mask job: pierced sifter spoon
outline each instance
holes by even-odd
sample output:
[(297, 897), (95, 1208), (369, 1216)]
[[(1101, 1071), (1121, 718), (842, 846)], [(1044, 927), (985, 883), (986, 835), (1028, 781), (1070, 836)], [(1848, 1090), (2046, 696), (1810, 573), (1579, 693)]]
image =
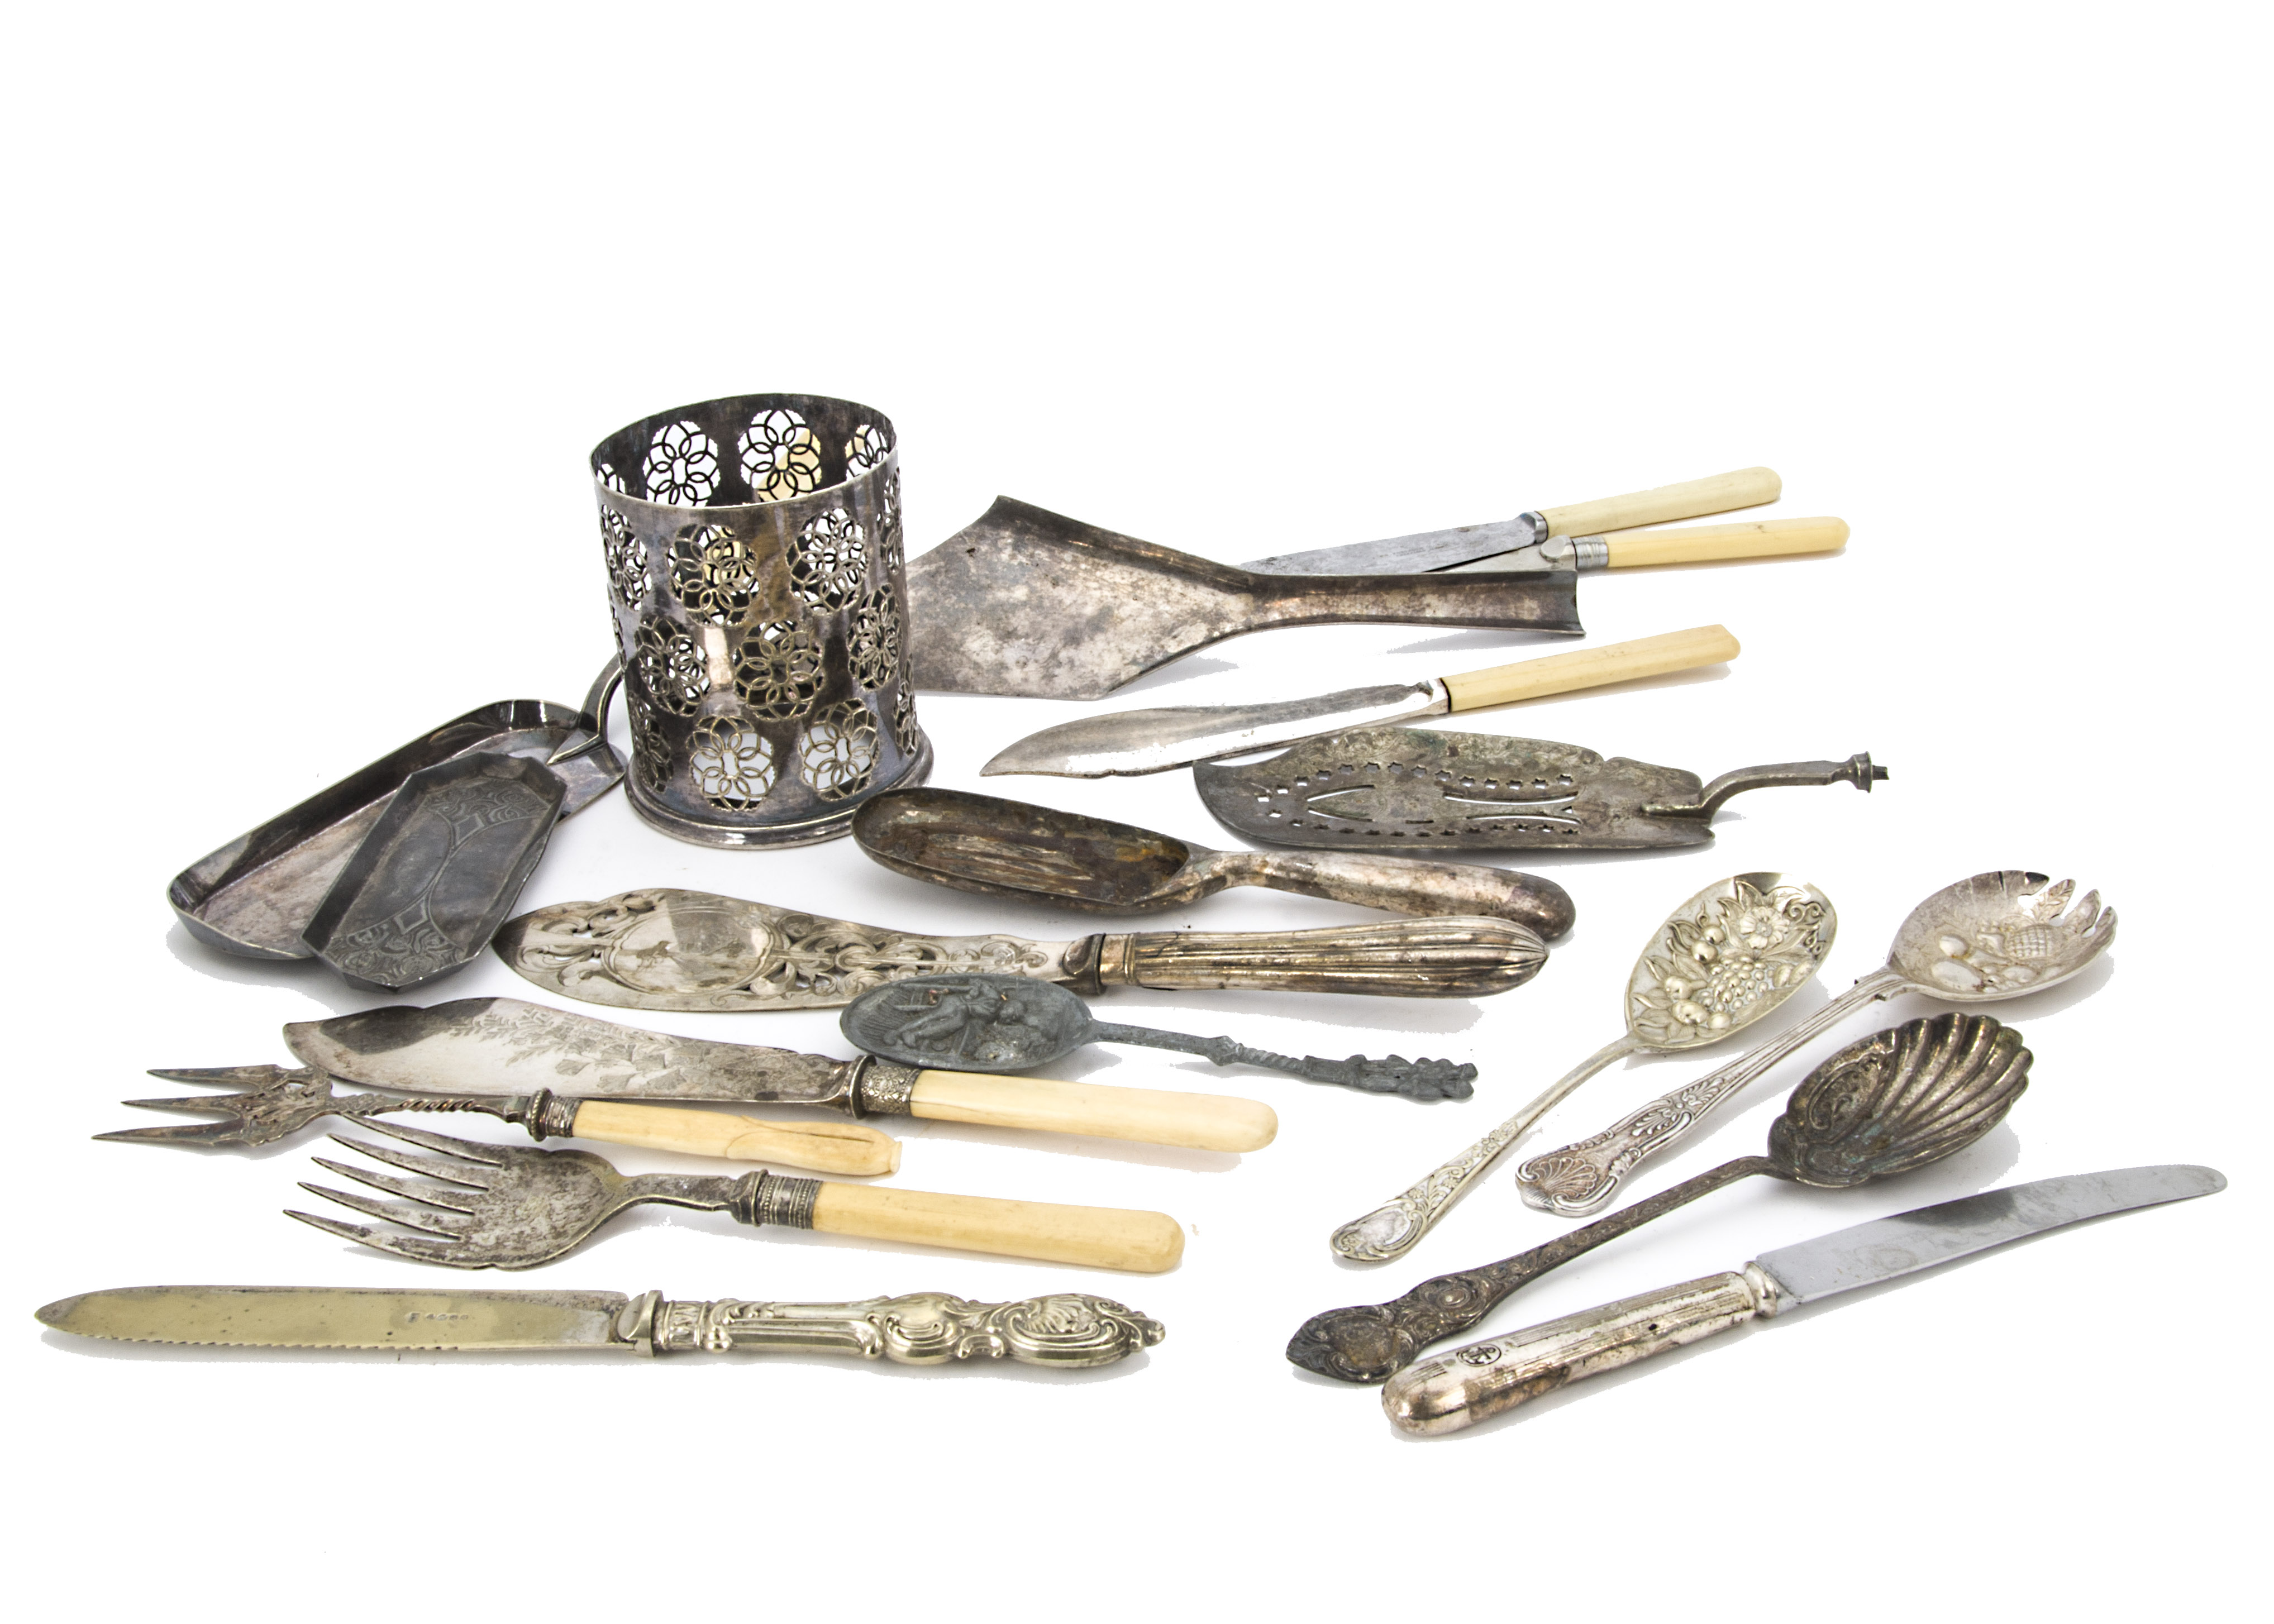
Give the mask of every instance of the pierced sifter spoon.
[(1470, 1098), (1476, 1066), (1442, 1060), (1296, 1057), (1249, 1048), (1232, 1040), (1096, 1021), (1079, 996), (1062, 987), (1016, 975), (971, 974), (914, 977), (875, 988), (853, 999), (840, 1017), (840, 1029), (850, 1041), (868, 1053), (905, 1064), (988, 1072), (1018, 1071), (1045, 1064), (1094, 1041), (1138, 1045), (1200, 1055), (1218, 1065), (1246, 1064), (1370, 1092), (1399, 1094), (1413, 1099)]
[(1562, 1216), (1580, 1216), (1605, 1206), (1634, 1168), (1683, 1138), (1721, 1102), (1746, 1086), (1785, 1056), (1862, 1007), (1913, 991), (1962, 1004), (1984, 1004), (2042, 990), (2070, 978), (2098, 957), (2113, 939), (2117, 916), (2090, 891), (2070, 910), (2074, 881), (2051, 882), (2041, 873), (2009, 870), (1984, 872), (1940, 890), (1918, 904), (1898, 929), (1887, 965), (1866, 976), (1814, 1015), (1708, 1076), (1657, 1099), (1589, 1139), (1529, 1160), (1517, 1169), (1517, 1181), (1526, 1204)]
[(1518, 1136), (1586, 1080), (1629, 1054), (1675, 1052), (1718, 1043), (1766, 1016), (1811, 978), (1834, 943), (1837, 919), (1830, 901), (1815, 888), (1777, 873), (1752, 872), (1720, 881), (1692, 896), (1662, 922), (1634, 966), (1626, 995), (1626, 1034), (1585, 1059), (1499, 1126), (1402, 1194), (1334, 1232), (1329, 1244), (1337, 1253), (1355, 1261), (1383, 1261), (1405, 1253)]

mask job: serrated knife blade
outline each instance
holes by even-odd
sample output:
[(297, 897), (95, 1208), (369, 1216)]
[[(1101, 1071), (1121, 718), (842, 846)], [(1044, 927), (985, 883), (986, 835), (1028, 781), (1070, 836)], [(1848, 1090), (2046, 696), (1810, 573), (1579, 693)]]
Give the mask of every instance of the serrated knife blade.
[(40, 1322), (69, 1334), (109, 1340), (234, 1347), (333, 1350), (378, 1349), (517, 1350), (632, 1346), (615, 1334), (616, 1320), (632, 1300), (621, 1293), (181, 1285), (105, 1289), (64, 1298), (37, 1310)]

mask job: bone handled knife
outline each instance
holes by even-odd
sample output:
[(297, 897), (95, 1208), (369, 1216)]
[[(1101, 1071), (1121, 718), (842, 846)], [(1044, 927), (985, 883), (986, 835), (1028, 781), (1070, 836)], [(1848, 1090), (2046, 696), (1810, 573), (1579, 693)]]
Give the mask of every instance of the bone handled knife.
[(847, 1061), (771, 1048), (674, 1037), (507, 998), (475, 998), (425, 1008), (400, 1004), (284, 1027), (285, 1043), (303, 1063), (368, 1087), (411, 1094), (533, 1093), (541, 1088), (583, 1098), (815, 1105), (855, 1117), (895, 1115), (1231, 1152), (1258, 1150), (1276, 1137), (1276, 1114), (1263, 1102), (1220, 1096), (915, 1068), (862, 1056)]
[[(1600, 542), (1605, 532), (1629, 530), (1774, 502), (1781, 493), (1781, 478), (1768, 468), (1752, 468), (1615, 497), (1523, 513), (1513, 519), (1348, 545), (1296, 552), (1249, 561), (1240, 567), (1261, 573), (1314, 575), (1437, 572), (1476, 564), (1487, 568), (1587, 568), (1591, 548), (1553, 547), (1552, 541), (1574, 538)], [(1839, 521), (1802, 520), (1781, 523), (1818, 526)], [(1773, 553), (1733, 553), (1728, 557), (1773, 556)]]
[(2225, 1187), (2225, 1177), (2206, 1166), (2165, 1165), (2062, 1177), (1995, 1190), (1843, 1229), (1761, 1255), (1739, 1271), (1705, 1277), (1472, 1344), (1410, 1366), (1385, 1384), (1382, 1403), (1394, 1424), (1405, 1432), (1433, 1435), (1454, 1432), (1568, 1384), (1839, 1293), (1898, 1278), (2082, 1221), (2212, 1193)]
[(636, 1297), (604, 1292), (180, 1285), (109, 1289), (60, 1299), (36, 1311), (40, 1322), (69, 1334), (108, 1340), (265, 1349), (524, 1351), (602, 1349), (645, 1355), (684, 1350), (831, 1354), (917, 1365), (996, 1357), (1061, 1369), (1113, 1364), (1164, 1339), (1162, 1325), (1111, 1300), (1082, 1293), (1063, 1293), (1001, 1303), (975, 1302), (937, 1291), (837, 1303), (667, 1300), (653, 1290)]
[(1075, 777), (1136, 776), (1298, 742), (1317, 735), (1427, 716), (1456, 713), (1722, 663), (1737, 657), (1741, 645), (1725, 627), (1712, 625), (1523, 661), (1418, 683), (1349, 689), (1306, 699), (1243, 705), (1156, 708), (1109, 714), (1045, 728), (1007, 747), (982, 768), (983, 776), (1016, 773)]

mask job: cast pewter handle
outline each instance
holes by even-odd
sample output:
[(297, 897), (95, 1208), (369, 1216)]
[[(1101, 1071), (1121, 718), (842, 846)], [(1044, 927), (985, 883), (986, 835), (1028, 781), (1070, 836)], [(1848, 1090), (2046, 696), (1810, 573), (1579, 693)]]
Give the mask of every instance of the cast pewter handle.
[(1630, 1034), (1595, 1053), (1490, 1132), (1391, 1201), (1337, 1229), (1329, 1242), (1336, 1253), (1352, 1261), (1386, 1261), (1400, 1256), (1412, 1248), (1507, 1147), (1544, 1114), (1581, 1084), (1639, 1045)]
[(1776, 1314), (1780, 1304), (1773, 1282), (1752, 1264), (1743, 1271), (1709, 1276), (1585, 1311), (1501, 1337), (1478, 1342), (1399, 1372), (1383, 1387), (1382, 1405), (1393, 1424), (1404, 1432), (1434, 1436), (1457, 1432), (1566, 1385), (1713, 1335), (1756, 1318)]
[(1114, 1363), (1163, 1340), (1165, 1327), (1116, 1302), (1088, 1294), (1065, 1293), (1005, 1303), (975, 1302), (945, 1293), (925, 1292), (852, 1302), (809, 1304), (735, 1300), (666, 1302), (653, 1291), (629, 1304), (617, 1324), (617, 1335), (643, 1353), (691, 1350), (835, 1354), (911, 1365), (936, 1365), (975, 1358), (1007, 1358), (1020, 1363), (1079, 1369)]
[(1861, 1007), (1904, 989), (1910, 983), (1896, 971), (1884, 967), (1865, 977), (1812, 1016), (1716, 1071), (1649, 1102), (1593, 1137), (1526, 1161), (1516, 1171), (1519, 1191), (1526, 1205), (1565, 1217), (1577, 1217), (1599, 1210), (1611, 1199), (1632, 1169), (1685, 1137), (1721, 1102), (1748, 1086), (1780, 1061)]

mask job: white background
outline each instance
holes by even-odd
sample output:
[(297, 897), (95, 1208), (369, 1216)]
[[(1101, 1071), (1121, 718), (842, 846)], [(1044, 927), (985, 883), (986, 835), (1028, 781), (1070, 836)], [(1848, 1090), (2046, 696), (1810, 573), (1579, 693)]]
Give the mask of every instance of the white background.
[[(20, 1606), (410, 1620), (546, 1603), (676, 1616), (1093, 1617), (1811, 1613), (2109, 1617), (2216, 1604), (2256, 1524), (2265, 1078), (2261, 908), (2264, 192), (2261, 19), (2239, 5), (712, 11), (680, 7), (18, 13), (9, 74), (8, 507), (19, 718), (8, 822), (16, 877), (7, 1369)], [(1473, 724), (1699, 771), (1871, 749), (1890, 783), (1745, 797), (1706, 851), (1532, 863), (1575, 893), (1582, 921), (1533, 985), (1479, 1004), (1117, 993), (1098, 1011), (1328, 1055), (1392, 1049), (1476, 1060), (1477, 1098), (1431, 1109), (1131, 1050), (1094, 1049), (1061, 1073), (1269, 1099), (1279, 1140), (1242, 1159), (911, 1124), (907, 1186), (1168, 1209), (1189, 1229), (1182, 1267), (1150, 1279), (849, 1243), (648, 1208), (552, 1268), (464, 1282), (817, 1299), (936, 1287), (987, 1298), (1072, 1286), (1121, 1297), (1171, 1327), (1150, 1355), (1086, 1378), (734, 1359), (319, 1357), (93, 1347), (38, 1331), (28, 1311), (65, 1293), (132, 1282), (438, 1283), (282, 1219), (319, 1138), (242, 1155), (92, 1145), (153, 1066), (283, 1060), (277, 1025), (371, 1004), (319, 969), (233, 962), (187, 940), (161, 896), (184, 863), (449, 715), (514, 695), (574, 702), (609, 650), (586, 448), (621, 424), (680, 402), (772, 388), (863, 400), (898, 425), (912, 553), (968, 523), (998, 492), (1221, 560), (1484, 519), (1761, 462), (1785, 476), (1783, 515), (1847, 517), (1845, 557), (1590, 578), (1583, 608), (1599, 642), (1721, 620), (1745, 643), (1727, 671), (1481, 716)], [(1625, 968), (1668, 908), (1725, 873), (1783, 868), (1834, 897), (1841, 942), (1788, 1021), (1875, 966), (1911, 903), (1968, 873), (2012, 866), (2077, 877), (2123, 915), (2103, 970), (2005, 1010), (2037, 1058), (2009, 1124), (1931, 1172), (1847, 1194), (1744, 1184), (1539, 1282), (1488, 1321), (1498, 1331), (1721, 1267), (1825, 1229), (2008, 1180), (2170, 1160), (2221, 1166), (2226, 1194), (2100, 1224), (1721, 1338), (1437, 1443), (1395, 1436), (1369, 1394), (1297, 1373), (1278, 1351), (1299, 1320), (1558, 1234), (1496, 1170), (1411, 1258), (1372, 1271), (1337, 1264), (1324, 1242), (1618, 1032)], [(616, 794), (559, 830), (527, 904), (681, 884), (913, 929), (1077, 935), (1095, 921), (940, 891), (876, 868), (848, 842), (774, 855), (707, 852), (650, 831)], [(1277, 632), (1221, 645), (1102, 705), (926, 695), (943, 786), (1035, 726), (1117, 705), (1274, 697), (1500, 663), (1541, 639), (1381, 627)], [(988, 780), (987, 787), (1226, 844), (1181, 774), (1133, 781)], [(1632, 1062), (1587, 1086), (1527, 1143), (1547, 1149), (1706, 1069), (1697, 1056)], [(1759, 1145), (1802, 1060), (1635, 1185), (1644, 1194)], [(1252, 891), (1117, 928), (1329, 925), (1359, 911)], [(845, 1054), (832, 1013), (646, 1018), (659, 1028)], [(492, 959), (431, 996), (531, 993)], [(1935, 1007), (1916, 997), (1849, 1023), (1843, 1040)]]

